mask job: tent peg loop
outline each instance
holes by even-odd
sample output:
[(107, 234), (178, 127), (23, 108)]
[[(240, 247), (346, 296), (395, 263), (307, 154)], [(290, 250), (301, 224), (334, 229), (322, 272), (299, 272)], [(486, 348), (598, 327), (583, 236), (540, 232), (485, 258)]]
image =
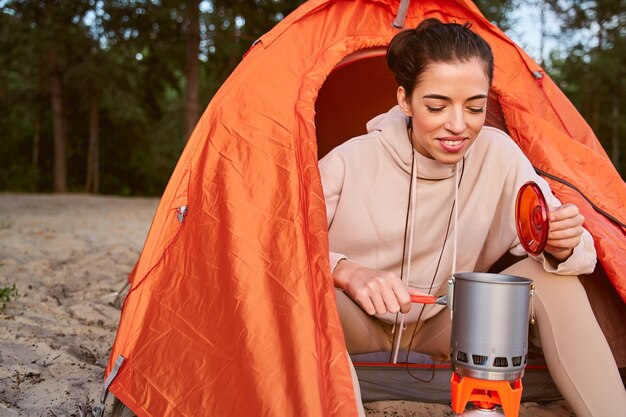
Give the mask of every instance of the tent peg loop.
[[(94, 407), (92, 413), (94, 417), (103, 417), (104, 415), (106, 399), (107, 399), (109, 392), (109, 387), (117, 375), (125, 359), (123, 355), (119, 355), (116, 360), (112, 369), (108, 376), (104, 382), (103, 387), (100, 398), (100, 404)], [(83, 411), (80, 408), (79, 406), (79, 411)]]
[(399, 29), (403, 28), (410, 0), (402, 0), (400, 3), (396, 17), (392, 22), (392, 26)]
[(176, 212), (178, 220), (182, 224), (187, 213), (187, 207), (188, 206), (184, 205), (180, 207), (179, 207)]

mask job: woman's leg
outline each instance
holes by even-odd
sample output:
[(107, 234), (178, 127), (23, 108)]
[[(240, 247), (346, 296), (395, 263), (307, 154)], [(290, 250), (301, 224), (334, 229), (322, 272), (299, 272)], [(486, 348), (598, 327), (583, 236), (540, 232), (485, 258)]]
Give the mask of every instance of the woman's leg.
[(365, 312), (348, 296), (342, 290), (335, 290), (338, 311), (342, 325), (346, 344), (349, 354), (355, 354), (382, 351), (387, 351), (391, 349), (391, 345), (388, 334), (383, 327), (385, 324)]
[[(335, 291), (339, 315), (341, 320), (348, 352), (352, 354), (385, 351), (390, 351), (392, 347), (392, 335), (389, 330), (390, 326), (367, 314), (341, 290)], [(411, 350), (439, 357), (449, 357), (451, 323), (449, 310), (445, 309), (433, 317), (419, 324), (415, 337), (410, 346)], [(350, 368), (352, 373), (354, 392), (357, 399), (357, 408), (360, 416), (364, 416), (359, 383), (354, 367), (350, 360)], [(411, 337), (416, 324), (409, 324), (402, 334), (402, 349), (408, 349)]]
[[(388, 350), (390, 346), (387, 333), (383, 329), (381, 322), (365, 313), (359, 306), (342, 291), (335, 290), (338, 311), (342, 326), (347, 349), (349, 354), (354, 354)], [(358, 416), (365, 417), (365, 413), (362, 402), (359, 381), (354, 367), (352, 361), (348, 358), (351, 373), (357, 408)]]
[(535, 289), (533, 301), (543, 351), (551, 376), (559, 390), (578, 417), (599, 417), (624, 415), (626, 408), (626, 393), (611, 351), (590, 307), (585, 291), (576, 276), (560, 276), (546, 272), (539, 263), (531, 259), (526, 259), (506, 269), (503, 273), (530, 278), (534, 281)]
[[(415, 324), (410, 324), (405, 332), (402, 345), (403, 349), (418, 352), (432, 356), (436, 360), (446, 360), (450, 358), (451, 335), (451, 311), (447, 308), (443, 308), (439, 313), (425, 321), (418, 323), (419, 328), (415, 331)], [(416, 336), (411, 335), (414, 331)], [(416, 304), (413, 308), (417, 308)]]

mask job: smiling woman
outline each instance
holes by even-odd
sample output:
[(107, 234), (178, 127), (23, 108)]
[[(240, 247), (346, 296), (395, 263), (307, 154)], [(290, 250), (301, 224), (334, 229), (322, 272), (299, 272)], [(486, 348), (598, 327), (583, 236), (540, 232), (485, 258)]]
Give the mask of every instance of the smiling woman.
[(428, 66), (424, 73), (423, 81), (416, 86), (412, 94), (408, 95), (404, 87), (398, 87), (398, 102), (404, 114), (412, 121), (409, 127), (411, 141), (415, 149), (423, 155), (444, 164), (454, 164), (460, 161), (476, 139), (485, 122), (485, 113), (489, 88), (489, 80), (483, 69), (483, 63), (477, 59), (466, 62), (453, 64), (445, 63), (434, 63)]
[[(394, 363), (399, 350), (418, 352), (446, 358), (450, 351), (450, 316), (440, 305), (420, 306), (411, 304), (411, 296), (444, 293), (448, 277), (458, 271), (487, 272), (507, 251), (518, 256), (525, 253), (515, 232), (514, 210), (516, 190), (529, 181), (537, 182), (551, 207), (548, 242), (543, 253), (518, 263), (503, 272), (533, 279), (537, 288), (537, 321), (548, 366), (558, 387), (579, 416), (613, 415), (626, 405), (626, 398), (615, 364), (576, 275), (592, 272), (597, 259), (591, 235), (582, 226), (584, 219), (575, 204), (562, 205), (511, 138), (500, 130), (485, 126), (487, 106), (494, 65), (490, 46), (467, 26), (428, 18), (415, 29), (402, 31), (390, 42), (386, 60), (397, 81), (396, 94), (397, 106), (369, 121), (366, 134), (352, 139), (330, 151), (319, 163), (326, 205), (331, 271), (347, 348), (350, 354), (390, 351)], [(591, 362), (572, 334), (552, 329), (566, 328), (574, 316), (597, 351), (606, 352)], [(601, 391), (593, 387), (601, 382), (575, 376), (601, 371), (611, 379)], [(572, 297), (565, 303), (558, 294), (566, 293)], [(620, 406), (605, 400), (618, 397)], [(358, 381), (354, 378), (354, 392), (359, 393)]]

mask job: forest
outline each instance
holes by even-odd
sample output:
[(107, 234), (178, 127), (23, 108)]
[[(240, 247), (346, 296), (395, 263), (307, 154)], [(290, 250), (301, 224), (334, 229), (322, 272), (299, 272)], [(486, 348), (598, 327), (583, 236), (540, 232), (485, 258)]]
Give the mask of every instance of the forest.
[[(239, 62), (251, 44), (303, 2), (292, 0), (106, 0), (0, 0), (0, 191), (43, 193), (54, 192), (160, 196), (194, 126), (213, 95)], [(508, 33), (517, 23), (513, 13), (523, 7), (533, 7), (541, 12), (536, 27), (540, 41), (539, 62), (573, 103), (594, 131), (622, 178), (626, 178), (626, 127), (624, 95), (626, 91), (626, 0), (477, 0), (476, 4), (487, 18)]]

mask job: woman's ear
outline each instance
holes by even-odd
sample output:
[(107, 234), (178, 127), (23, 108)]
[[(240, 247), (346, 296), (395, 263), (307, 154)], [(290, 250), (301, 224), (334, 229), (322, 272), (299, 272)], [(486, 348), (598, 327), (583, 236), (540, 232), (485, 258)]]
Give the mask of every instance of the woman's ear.
[(409, 99), (406, 94), (406, 90), (401, 86), (399, 86), (397, 90), (397, 101), (399, 106), (406, 116), (412, 116), (410, 104)]

